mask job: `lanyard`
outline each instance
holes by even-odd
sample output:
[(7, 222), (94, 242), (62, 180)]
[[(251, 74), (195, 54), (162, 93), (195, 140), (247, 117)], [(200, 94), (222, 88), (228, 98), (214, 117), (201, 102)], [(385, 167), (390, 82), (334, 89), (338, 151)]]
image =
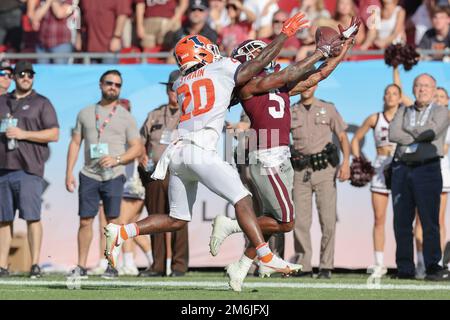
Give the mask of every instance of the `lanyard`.
[(423, 114), (418, 123), (416, 124), (416, 111), (413, 106), (413, 110), (411, 110), (412, 113), (410, 119), (410, 125), (411, 127), (415, 127), (417, 124), (420, 126), (424, 126), (424, 125), (428, 118), (430, 114), (433, 104), (430, 104), (426, 109)]
[(106, 127), (111, 120), (111, 119), (116, 112), (117, 110), (117, 105), (113, 107), (108, 116), (101, 125), (100, 122), (99, 107), (100, 106), (96, 105), (95, 112), (96, 127), (98, 134), (98, 142), (100, 139), (100, 137)]

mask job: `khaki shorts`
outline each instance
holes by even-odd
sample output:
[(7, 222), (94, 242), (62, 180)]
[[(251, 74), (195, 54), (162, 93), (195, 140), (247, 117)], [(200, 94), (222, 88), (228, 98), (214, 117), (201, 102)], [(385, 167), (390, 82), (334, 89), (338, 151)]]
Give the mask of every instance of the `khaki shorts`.
[(144, 21), (144, 29), (145, 33), (144, 37), (141, 42), (141, 46), (145, 48), (150, 48), (154, 47), (158, 45), (162, 45), (165, 35), (170, 31), (174, 31), (178, 30), (181, 26), (181, 22), (172, 23), (171, 19), (158, 17), (154, 17), (150, 18), (146, 18)]
[(294, 221), (295, 217), (294, 207), (292, 199), (294, 172), (289, 158), (277, 167), (268, 168), (263, 166), (260, 162), (250, 165), (250, 171), (257, 188), (263, 204), (263, 213), (272, 217), (281, 222), (289, 222)]

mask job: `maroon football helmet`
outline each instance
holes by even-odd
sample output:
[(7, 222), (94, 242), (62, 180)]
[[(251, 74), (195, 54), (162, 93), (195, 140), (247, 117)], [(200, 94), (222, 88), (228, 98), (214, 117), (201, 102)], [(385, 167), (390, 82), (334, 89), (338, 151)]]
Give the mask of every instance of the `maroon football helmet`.
[[(231, 54), (231, 57), (243, 63), (251, 60), (255, 58), (259, 53), (262, 50), (267, 46), (266, 42), (259, 40), (246, 40), (240, 44), (235, 48)], [(267, 65), (265, 69), (268, 70), (274, 69), (277, 62), (273, 61), (268, 65)]]

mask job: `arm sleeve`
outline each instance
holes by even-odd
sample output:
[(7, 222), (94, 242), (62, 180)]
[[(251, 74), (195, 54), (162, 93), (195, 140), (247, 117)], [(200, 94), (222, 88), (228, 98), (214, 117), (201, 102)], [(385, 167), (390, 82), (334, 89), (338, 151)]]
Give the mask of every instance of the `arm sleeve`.
[(150, 131), (151, 117), (152, 117), (151, 113), (149, 113), (145, 121), (140, 130), (140, 134), (142, 138), (146, 141), (147, 141), (150, 135)]
[(132, 12), (131, 11), (131, 1), (129, 0), (116, 0), (116, 12), (117, 16), (122, 15), (131, 16)]
[(72, 130), (72, 134), (77, 134), (82, 135), (82, 128), (81, 115), (80, 112), (77, 116), (75, 127)]
[(128, 124), (126, 131), (126, 137), (127, 141), (130, 141), (135, 139), (140, 138), (139, 130), (138, 130), (136, 121), (132, 115), (130, 114), (129, 113), (129, 118), (127, 122)]
[(417, 126), (407, 130), (414, 138), (418, 142), (432, 141), (439, 135), (443, 133), (448, 127), (448, 109), (444, 107), (439, 106), (435, 106), (432, 115), (424, 125), (425, 126)]
[(408, 133), (403, 130), (403, 122), (406, 109), (404, 106), (403, 106), (398, 109), (390, 125), (389, 126), (389, 140), (392, 142), (398, 143), (401, 145), (409, 145), (413, 143), (414, 143), (414, 139), (411, 134)]
[(338, 112), (334, 106), (332, 108), (330, 123), (331, 128), (333, 131), (337, 136), (341, 133), (345, 131), (348, 127), (348, 126), (345, 122), (342, 117)]
[(41, 114), (41, 122), (43, 125), (43, 129), (59, 128), (59, 125), (56, 112), (52, 104), (47, 98), (44, 102), (43, 108)]

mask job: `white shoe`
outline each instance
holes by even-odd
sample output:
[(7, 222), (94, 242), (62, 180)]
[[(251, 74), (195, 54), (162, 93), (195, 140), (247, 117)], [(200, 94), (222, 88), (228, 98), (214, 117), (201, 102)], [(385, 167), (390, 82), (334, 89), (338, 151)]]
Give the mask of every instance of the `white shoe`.
[(213, 229), (211, 234), (209, 246), (210, 248), (210, 252), (212, 256), (216, 256), (218, 253), (221, 245), (226, 238), (233, 233), (232, 228), (229, 227), (229, 223), (233, 220), (223, 215), (215, 216), (215, 218), (212, 225)]
[(419, 279), (425, 279), (426, 275), (426, 269), (424, 264), (420, 263), (418, 263), (416, 267), (416, 278)]
[(229, 284), (233, 291), (240, 292), (242, 291), (242, 285), (247, 275), (248, 271), (243, 268), (242, 267), (239, 261), (238, 261), (228, 265), (225, 269), (226, 273), (229, 278)]
[(281, 273), (285, 275), (289, 275), (293, 273), (296, 273), (302, 270), (303, 266), (299, 264), (290, 263), (281, 259), (277, 256), (273, 254), (273, 258), (270, 261), (266, 263), (259, 260), (258, 263), (259, 268), (258, 272), (260, 277), (264, 278), (265, 277), (270, 277), (274, 273)]
[(387, 274), (387, 268), (383, 267), (385, 266), (376, 265), (372, 267), (374, 268), (373, 269), (371, 273), (371, 277), (376, 278), (380, 278)]
[(124, 242), (120, 235), (120, 227), (122, 226), (110, 223), (104, 229), (104, 234), (106, 238), (106, 242), (105, 257), (113, 268), (117, 268), (117, 264), (121, 246)]
[(118, 271), (120, 276), (124, 275), (127, 276), (137, 276), (139, 273), (139, 271), (136, 265), (128, 266), (123, 265)]

